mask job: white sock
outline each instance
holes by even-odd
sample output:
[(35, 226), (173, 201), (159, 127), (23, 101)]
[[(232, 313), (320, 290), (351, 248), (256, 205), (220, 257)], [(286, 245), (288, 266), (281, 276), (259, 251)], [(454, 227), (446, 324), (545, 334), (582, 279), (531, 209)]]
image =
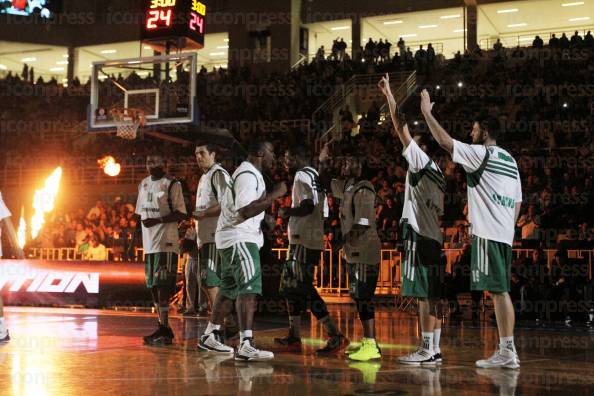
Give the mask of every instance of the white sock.
[(441, 328), (437, 329), (434, 329), (433, 334), (434, 338), (433, 339), (433, 348), (435, 353), (441, 353), (440, 348), (439, 343), (440, 345)]
[(433, 351), (433, 343), (434, 333), (432, 332), (422, 332), (422, 347), (425, 349), (429, 351)]
[(240, 342), (244, 342), (242, 341), (246, 338), (253, 338), (252, 331), (253, 330), (246, 330), (244, 331), (240, 331)]
[(516, 351), (514, 342), (514, 338), (515, 337), (512, 336), (508, 337), (500, 337), (500, 349), (507, 349), (515, 352)]
[(206, 329), (204, 333), (206, 335), (210, 334), (214, 331), (216, 330), (220, 330), (221, 326), (222, 325), (216, 325), (209, 321)]
[(4, 317), (0, 317), (0, 335), (4, 336), (7, 330), (5, 324), (5, 322)]

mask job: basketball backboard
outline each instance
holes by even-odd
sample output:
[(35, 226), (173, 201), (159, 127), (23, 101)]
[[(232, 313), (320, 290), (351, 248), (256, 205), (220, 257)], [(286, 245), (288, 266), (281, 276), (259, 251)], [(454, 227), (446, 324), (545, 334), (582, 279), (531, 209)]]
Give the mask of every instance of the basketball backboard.
[(196, 84), (196, 53), (180, 53), (171, 55), (94, 62), (92, 66), (90, 104), (88, 110), (88, 131), (110, 131), (117, 127), (116, 119), (113, 115), (114, 110), (126, 112), (133, 109), (143, 111), (145, 119), (145, 127), (172, 124), (197, 123)]

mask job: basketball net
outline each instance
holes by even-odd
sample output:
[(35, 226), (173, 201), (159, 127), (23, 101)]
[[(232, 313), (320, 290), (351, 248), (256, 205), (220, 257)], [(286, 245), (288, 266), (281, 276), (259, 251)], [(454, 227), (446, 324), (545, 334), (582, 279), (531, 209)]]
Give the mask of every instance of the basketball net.
[(132, 108), (128, 109), (118, 108), (111, 109), (111, 114), (116, 124), (116, 136), (124, 139), (131, 140), (136, 139), (139, 128), (145, 125), (145, 120), (144, 111)]

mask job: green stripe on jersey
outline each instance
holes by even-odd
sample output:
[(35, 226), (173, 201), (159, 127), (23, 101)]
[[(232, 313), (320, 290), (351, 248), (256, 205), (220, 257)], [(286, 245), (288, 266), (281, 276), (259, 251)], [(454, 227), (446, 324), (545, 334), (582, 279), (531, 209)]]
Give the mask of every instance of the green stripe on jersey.
[(509, 173), (517, 176), (518, 171), (517, 170), (513, 170), (503, 167), (489, 163), (487, 166), (488, 170), (489, 168), (491, 169), (498, 170), (500, 171)]
[(499, 161), (491, 159), (488, 161), (488, 165), (492, 165), (502, 167), (508, 170), (510, 170), (517, 171), (517, 167), (515, 165), (511, 165), (506, 163), (502, 161)]
[(516, 176), (509, 173), (503, 172), (489, 168), (488, 166), (485, 170), (488, 172), (497, 174), (509, 177), (513, 179), (517, 179), (517, 177)]

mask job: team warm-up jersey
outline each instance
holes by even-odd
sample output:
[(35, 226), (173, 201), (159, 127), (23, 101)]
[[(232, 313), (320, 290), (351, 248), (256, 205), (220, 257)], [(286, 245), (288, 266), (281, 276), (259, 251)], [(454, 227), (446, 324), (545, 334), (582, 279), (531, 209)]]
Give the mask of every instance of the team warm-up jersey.
[[(378, 235), (375, 214), (375, 201), (376, 195), (372, 184), (368, 181), (363, 181), (355, 182), (352, 178), (347, 181), (343, 180), (332, 180), (331, 187), (333, 195), (337, 198), (341, 200), (340, 207), (341, 230), (345, 241), (344, 250), (347, 262), (351, 263), (366, 264), (379, 264), (380, 258), (381, 243)], [(359, 225), (366, 226), (366, 230), (362, 235), (355, 237), (349, 234), (355, 225)]]
[(306, 216), (297, 217), (297, 216), (290, 217), (288, 226), (289, 244), (301, 245), (309, 249), (316, 250), (323, 250), (324, 246), (324, 216), (326, 203), (325, 193), (319, 182), (319, 175), (317, 171), (311, 167), (305, 167), (297, 172), (294, 179), (292, 191), (292, 208), (299, 207), (304, 200), (312, 200), (315, 207), (312, 213)]
[(266, 194), (265, 182), (260, 171), (249, 162), (243, 161), (233, 174), (232, 179), (220, 202), (221, 208), (221, 213), (218, 220), (215, 241), (217, 249), (225, 249), (241, 242), (249, 242), (254, 243), (261, 247), (263, 246), (263, 234), (261, 228), (261, 223), (264, 218), (264, 211), (256, 216), (246, 220), (242, 219), (238, 210), (261, 198)]
[(497, 146), (470, 145), (454, 140), (453, 161), (462, 165), (467, 173), (468, 195), (468, 211), (472, 234), (485, 239), (505, 243), (511, 246), (513, 242), (515, 226), (515, 204), (522, 201), (522, 194), (520, 177), (516, 161), (508, 152)]
[[(0, 222), (5, 219), (9, 217), (11, 217), (11, 213), (3, 201), (1, 191), (0, 193)], [(0, 258), (2, 258), (2, 244), (1, 240), (2, 224), (0, 224)]]
[[(141, 220), (152, 218), (160, 218), (168, 215), (173, 212), (170, 208), (170, 202), (173, 211), (178, 211), (185, 214), (186, 210), (185, 204), (180, 183), (166, 176), (160, 179), (155, 181), (149, 176), (142, 181), (139, 186), (139, 192), (135, 212), (141, 216)], [(178, 239), (179, 241), (177, 223), (174, 222), (165, 224), (158, 224), (152, 227), (148, 228), (142, 225), (142, 233), (144, 253), (147, 254), (165, 252), (170, 252), (179, 253)], [(171, 182), (173, 184), (170, 189)], [(167, 197), (170, 193), (171, 197)]]
[[(224, 194), (225, 189), (229, 183), (231, 178), (227, 171), (219, 164), (214, 164), (207, 172), (202, 175), (199, 181), (196, 197), (196, 211), (203, 211), (216, 205)], [(215, 243), (215, 234), (218, 220), (218, 216), (214, 217), (215, 216), (202, 219), (198, 221), (196, 226), (198, 247), (202, 247), (206, 243)]]
[(407, 220), (409, 225), (419, 234), (425, 237), (433, 239), (441, 244), (443, 239), (439, 224), (439, 218), (443, 213), (443, 202), (445, 187), (445, 178), (437, 164), (429, 158), (413, 139), (402, 153), (409, 165), (406, 180), (404, 204), (402, 218)]

